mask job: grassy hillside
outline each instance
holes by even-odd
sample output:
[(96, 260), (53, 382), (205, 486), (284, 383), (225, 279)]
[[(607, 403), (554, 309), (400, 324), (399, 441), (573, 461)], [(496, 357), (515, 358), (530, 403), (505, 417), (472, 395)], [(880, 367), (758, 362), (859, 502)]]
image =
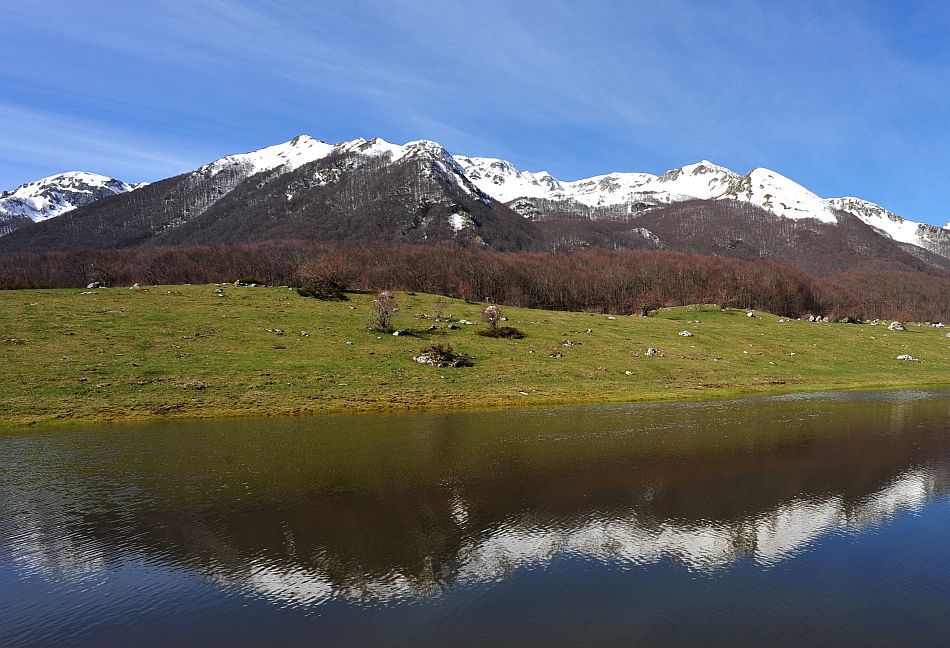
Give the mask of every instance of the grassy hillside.
[[(690, 307), (664, 310), (649, 318), (503, 308), (507, 321), (527, 333), (520, 341), (477, 336), (483, 306), (445, 299), (445, 316), (477, 322), (454, 330), (417, 316), (437, 311), (436, 296), (397, 294), (396, 327), (417, 329), (421, 337), (398, 337), (369, 330), (371, 295), (352, 295), (349, 302), (322, 302), (301, 297), (287, 288), (225, 287), (225, 297), (215, 296), (215, 286), (153, 286), (140, 290), (113, 288), (82, 295), (78, 290), (0, 291), (0, 425), (7, 427), (54, 421), (87, 421), (143, 418), (313, 414), (323, 412), (539, 405), (544, 404), (712, 398), (744, 394), (851, 388), (884, 388), (946, 383), (950, 377), (950, 341), (943, 330), (909, 324), (907, 332), (888, 332), (885, 326), (787, 322), (769, 314)], [(429, 341), (445, 342), (474, 359), (474, 367), (442, 369), (416, 363), (411, 358)], [(912, 354), (919, 362), (897, 361), (897, 355)], [(659, 348), (661, 355), (646, 357), (647, 347)]]

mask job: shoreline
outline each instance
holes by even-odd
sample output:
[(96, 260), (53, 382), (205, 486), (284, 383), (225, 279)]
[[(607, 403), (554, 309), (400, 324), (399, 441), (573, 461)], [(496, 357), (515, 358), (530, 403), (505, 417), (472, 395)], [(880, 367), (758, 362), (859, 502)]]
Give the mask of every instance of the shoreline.
[(238, 413), (208, 412), (110, 418), (63, 418), (12, 424), (0, 419), (0, 433), (11, 433), (35, 430), (66, 430), (97, 425), (135, 426), (166, 423), (209, 422), (317, 418), (323, 417), (426, 414), (485, 413), (550, 409), (567, 409), (577, 407), (632, 407), (694, 405), (743, 402), (760, 399), (766, 400), (789, 396), (816, 397), (823, 394), (885, 394), (921, 390), (935, 395), (950, 387), (947, 383), (910, 383), (893, 385), (836, 385), (798, 386), (788, 389), (777, 388), (758, 391), (714, 392), (691, 395), (679, 394), (656, 398), (646, 397), (634, 400), (610, 399), (599, 400), (512, 402), (489, 405), (456, 403), (451, 408), (422, 404), (391, 408), (378, 408), (347, 405), (316, 410), (299, 411), (293, 410), (249, 410)]

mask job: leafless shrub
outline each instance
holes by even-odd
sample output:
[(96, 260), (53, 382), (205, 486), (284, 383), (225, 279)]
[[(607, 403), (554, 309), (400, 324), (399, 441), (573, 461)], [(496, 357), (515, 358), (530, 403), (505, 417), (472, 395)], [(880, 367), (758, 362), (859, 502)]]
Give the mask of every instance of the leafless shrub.
[(392, 331), (392, 318), (398, 310), (394, 297), (390, 291), (383, 291), (372, 301), (371, 308), (374, 329), (383, 332), (388, 332)]

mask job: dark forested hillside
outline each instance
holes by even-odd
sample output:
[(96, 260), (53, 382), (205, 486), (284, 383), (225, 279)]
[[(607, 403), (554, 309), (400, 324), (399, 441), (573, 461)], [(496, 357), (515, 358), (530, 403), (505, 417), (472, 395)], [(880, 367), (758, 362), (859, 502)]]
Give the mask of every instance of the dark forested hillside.
[(388, 160), (347, 153), (332, 155), (285, 174), (260, 174), (249, 179), (198, 217), (154, 237), (150, 244), (245, 242), (274, 239), (339, 240), (374, 240), (416, 242), (447, 240), (501, 250), (526, 249), (536, 245), (535, 226), (506, 207), (463, 185), (429, 156), (414, 156), (390, 164)]

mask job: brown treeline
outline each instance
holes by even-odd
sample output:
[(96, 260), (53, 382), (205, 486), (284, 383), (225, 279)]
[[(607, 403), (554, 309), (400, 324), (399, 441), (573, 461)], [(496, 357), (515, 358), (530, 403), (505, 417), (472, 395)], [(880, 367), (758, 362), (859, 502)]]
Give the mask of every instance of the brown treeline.
[(661, 307), (700, 303), (762, 310), (793, 317), (811, 314), (864, 319), (889, 318), (921, 321), (950, 320), (950, 275), (935, 270), (934, 274), (880, 270), (813, 277), (784, 264), (761, 259), (747, 260), (674, 252), (593, 249), (579, 252), (496, 252), (460, 247), (452, 244), (422, 245), (380, 243), (278, 241), (250, 244), (137, 248), (107, 251), (36, 253), (9, 253), (0, 255), (0, 289), (82, 287), (96, 280), (108, 285), (212, 283), (245, 279), (272, 285), (298, 286), (329, 275), (355, 289), (416, 291), (524, 307), (631, 314)]

